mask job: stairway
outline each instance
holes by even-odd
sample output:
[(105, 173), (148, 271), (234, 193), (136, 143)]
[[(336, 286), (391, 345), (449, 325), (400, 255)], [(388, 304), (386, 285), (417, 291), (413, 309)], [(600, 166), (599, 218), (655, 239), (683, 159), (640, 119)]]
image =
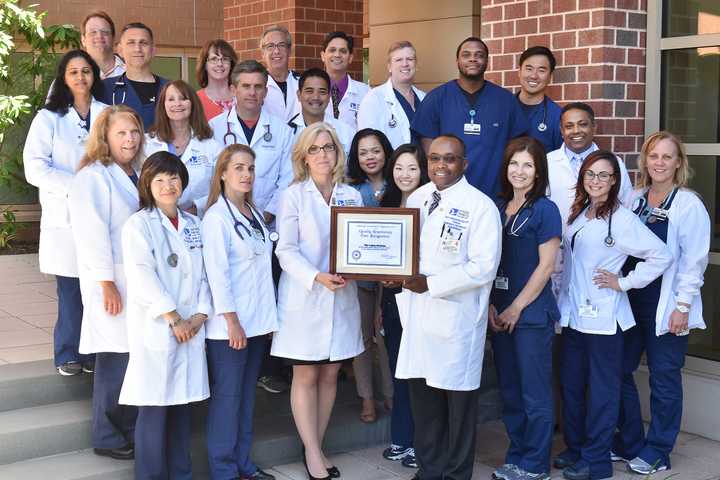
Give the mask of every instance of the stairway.
[[(133, 478), (133, 462), (115, 460), (94, 455), (91, 446), (91, 408), (92, 376), (84, 374), (73, 377), (63, 377), (57, 374), (50, 360), (0, 366), (0, 480), (89, 480), (93, 479), (114, 480)], [(298, 461), (300, 457), (301, 447), (290, 412), (289, 393), (273, 395), (257, 388), (255, 431), (252, 458), (262, 468)], [(360, 402), (356, 395), (354, 383), (342, 380), (338, 386), (338, 395), (325, 442), (327, 453), (347, 451), (389, 442), (389, 417), (382, 414), (374, 424), (364, 424), (359, 420)], [(486, 351), (480, 399), (478, 423), (497, 419), (500, 415), (500, 402), (491, 353)], [(207, 458), (205, 444), (205, 402), (193, 406), (193, 423), (192, 454), (194, 478), (207, 479)]]

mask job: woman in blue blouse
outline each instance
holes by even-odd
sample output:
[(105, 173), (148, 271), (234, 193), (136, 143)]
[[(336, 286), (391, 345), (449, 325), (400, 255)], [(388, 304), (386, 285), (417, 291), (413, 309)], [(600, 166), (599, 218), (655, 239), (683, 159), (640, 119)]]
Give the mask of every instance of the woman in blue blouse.
[(491, 339), (503, 403), (503, 420), (511, 441), (504, 464), (493, 473), (493, 478), (507, 480), (549, 479), (550, 457), (553, 429), (552, 366), (552, 346), (555, 322), (561, 317), (551, 289), (550, 279), (562, 234), (562, 220), (557, 206), (545, 196), (548, 184), (548, 168), (543, 146), (532, 137), (520, 137), (510, 142), (504, 152), (499, 207), (504, 227), (502, 257), (491, 295), (491, 304), (489, 308), (489, 324), (493, 333)]

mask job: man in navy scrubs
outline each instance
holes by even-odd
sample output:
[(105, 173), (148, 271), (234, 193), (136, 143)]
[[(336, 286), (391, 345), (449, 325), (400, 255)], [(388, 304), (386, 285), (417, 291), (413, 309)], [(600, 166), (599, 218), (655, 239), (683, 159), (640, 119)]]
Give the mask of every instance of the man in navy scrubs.
[(546, 153), (556, 150), (562, 145), (563, 141), (560, 129), (560, 122), (561, 108), (546, 95), (546, 89), (551, 81), (556, 64), (556, 60), (552, 52), (544, 46), (533, 46), (524, 51), (520, 56), (518, 77), (520, 82), (521, 88), (517, 95), (517, 99), (529, 122), (528, 135), (536, 139), (542, 143)]
[(154, 39), (152, 30), (140, 21), (124, 25), (120, 38), (119, 49), (126, 63), (126, 72), (118, 76), (108, 78), (103, 81), (105, 93), (102, 101), (108, 105), (124, 104), (136, 111), (141, 117), (146, 131), (154, 123), (155, 115), (156, 101), (162, 88), (168, 80), (153, 74), (151, 68), (151, 63), (155, 53)]
[(456, 54), (459, 77), (436, 88), (427, 95), (416, 111), (411, 128), (420, 139), (426, 153), (433, 139), (443, 133), (451, 133), (461, 138), (467, 147), (468, 167), (466, 173), (467, 181), (494, 199), (499, 189), (498, 176), (502, 161), (503, 151), (508, 141), (527, 132), (529, 127), (526, 117), (512, 93), (483, 78), (489, 61), (489, 52), (485, 43), (478, 37), (469, 37), (459, 45)]

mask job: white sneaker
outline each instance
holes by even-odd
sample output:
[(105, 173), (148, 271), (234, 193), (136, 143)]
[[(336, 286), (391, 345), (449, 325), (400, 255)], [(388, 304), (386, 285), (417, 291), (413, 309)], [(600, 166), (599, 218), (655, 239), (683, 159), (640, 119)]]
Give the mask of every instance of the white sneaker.
[(504, 464), (497, 468), (491, 475), (494, 480), (514, 480), (515, 476), (515, 473), (519, 470), (517, 466), (513, 464)]
[(628, 464), (629, 460), (619, 455), (612, 451), (611, 450), (610, 455), (611, 462), (624, 462)]
[(654, 474), (654, 473), (662, 471), (667, 470), (667, 466), (660, 463), (660, 459), (653, 465), (651, 465), (639, 457), (635, 457), (635, 458), (629, 461), (627, 466), (629, 470), (635, 473), (646, 475)]

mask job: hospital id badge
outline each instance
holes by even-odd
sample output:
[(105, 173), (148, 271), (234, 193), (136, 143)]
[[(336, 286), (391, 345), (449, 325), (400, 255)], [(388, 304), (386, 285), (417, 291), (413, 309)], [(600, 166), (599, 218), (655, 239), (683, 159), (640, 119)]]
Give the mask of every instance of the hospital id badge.
[(464, 134), (469, 135), (480, 135), (481, 131), (481, 126), (480, 124), (470, 123), (465, 123), (464, 126)]
[(594, 319), (598, 317), (598, 311), (597, 307), (589, 303), (585, 303), (587, 304), (580, 305), (578, 313), (580, 317)]
[(455, 254), (459, 252), (460, 248), (460, 240), (455, 238), (452, 236), (448, 235), (441, 240), (441, 252), (446, 253)]
[(498, 276), (495, 280), (494, 285), (496, 289), (501, 290), (509, 290), (509, 281), (508, 277), (504, 276)]

